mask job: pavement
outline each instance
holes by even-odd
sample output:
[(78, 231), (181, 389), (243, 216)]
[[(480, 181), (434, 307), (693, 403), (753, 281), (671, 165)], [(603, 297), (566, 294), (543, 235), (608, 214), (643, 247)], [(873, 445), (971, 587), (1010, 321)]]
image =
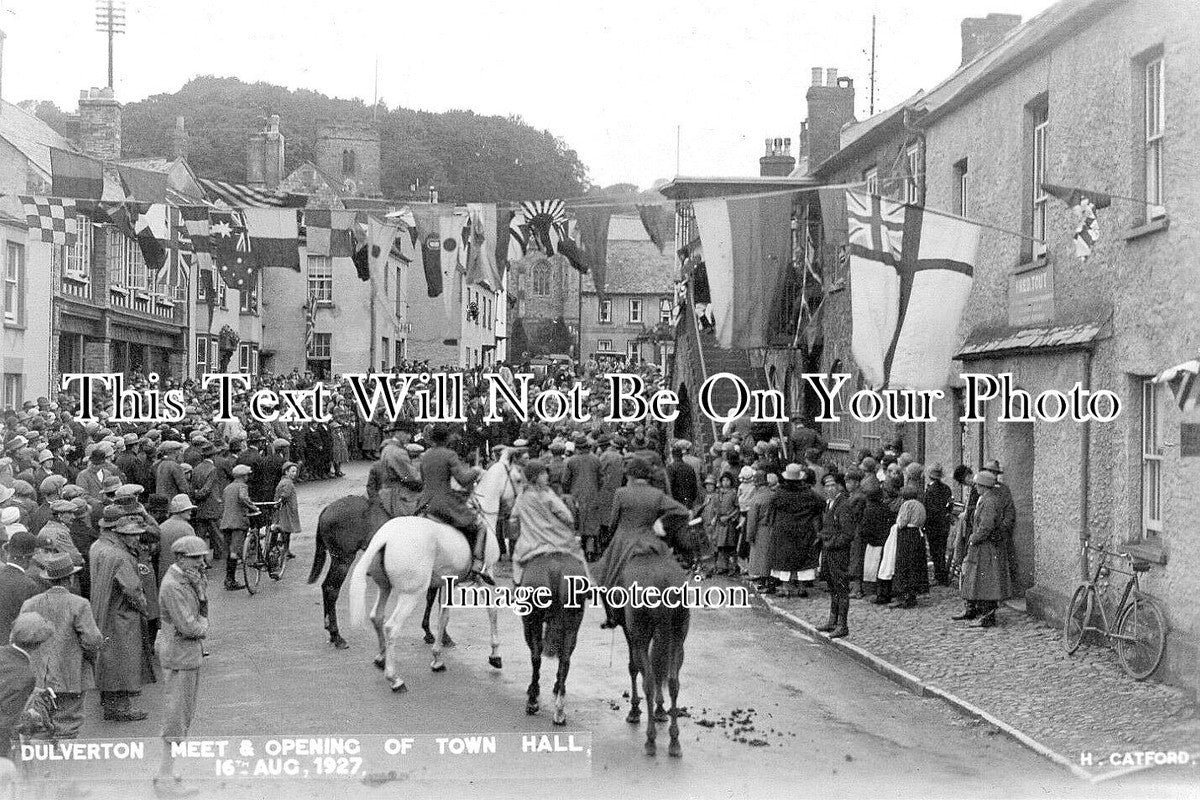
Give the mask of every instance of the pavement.
[[(390, 797), (446, 797), (482, 791), (488, 797), (765, 797), (809, 795), (915, 797), (1064, 797), (1191, 796), (1194, 771), (1143, 774), (1094, 786), (983, 722), (935, 698), (912, 693), (756, 600), (751, 607), (694, 611), (681, 679), (680, 702), (689, 715), (680, 720), (683, 758), (668, 758), (664, 725), (657, 757), (643, 755), (644, 727), (626, 723), (628, 682), (626, 646), (620, 637), (599, 629), (602, 613), (588, 609), (568, 678), (567, 726), (555, 729), (549, 719), (555, 661), (543, 662), (541, 715), (527, 717), (524, 706), (530, 667), (517, 616), (501, 611), (502, 669), (488, 667), (487, 620), (481, 611), (455, 611), (449, 627), (458, 645), (444, 652), (448, 670), (435, 675), (416, 620), (403, 633), (401, 655), (409, 692), (394, 695), (370, 660), (376, 652), (372, 630), (349, 628), (345, 588), (339, 608), (350, 650), (334, 650), (322, 628), (319, 586), (304, 583), (311, 563), (316, 516), (334, 498), (363, 491), (368, 464), (354, 463), (344, 478), (299, 486), (303, 533), (292, 540), (298, 554), (281, 582), (266, 581), (257, 596), (212, 590), (211, 627), (192, 739), (228, 740), (262, 754), (266, 737), (411, 738), (428, 748), (436, 736), (497, 735), (504, 748), (518, 734), (574, 735), (580, 752), (529, 756), (506, 750), (506, 756), (426, 756), (389, 771), (370, 763), (351, 776), (317, 777), (318, 762), (300, 759), (309, 777), (252, 777), (210, 758), (176, 762), (207, 798)], [(144, 761), (37, 765), (22, 797), (148, 797), (159, 751), (161, 692), (158, 684), (146, 687), (140, 702), (152, 715), (145, 723), (101, 722), (96, 696), (89, 699), (83, 739), (148, 739)], [(1010, 683), (991, 672), (997, 663), (963, 641), (953, 652), (966, 666), (946, 667), (947, 673), (975, 675), (984, 683)], [(854, 605), (852, 641), (866, 644), (879, 614)], [(920, 610), (904, 625), (892, 624), (892, 651), (898, 659), (906, 650), (894, 630), (934, 626), (932, 611)], [(812, 616), (820, 601), (790, 601), (788, 613)], [(1006, 618), (1005, 637), (1016, 630)]]

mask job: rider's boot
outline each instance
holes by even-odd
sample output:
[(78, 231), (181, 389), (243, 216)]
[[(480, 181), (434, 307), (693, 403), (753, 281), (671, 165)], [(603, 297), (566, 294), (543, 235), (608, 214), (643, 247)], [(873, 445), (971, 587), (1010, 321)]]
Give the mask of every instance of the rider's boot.
[(495, 585), (494, 579), (484, 573), (485, 564), (484, 559), (486, 545), (489, 532), (484, 519), (477, 517), (473, 541), (469, 540), (472, 547), (472, 568), (467, 577), (467, 583), (484, 583), (491, 586)]

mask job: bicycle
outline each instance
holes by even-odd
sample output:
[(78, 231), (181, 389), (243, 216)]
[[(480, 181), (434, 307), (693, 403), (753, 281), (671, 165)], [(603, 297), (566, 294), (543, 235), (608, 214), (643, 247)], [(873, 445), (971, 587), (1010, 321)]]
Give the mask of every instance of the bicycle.
[[(1091, 578), (1076, 589), (1068, 606), (1064, 627), (1064, 648), (1068, 654), (1076, 653), (1087, 631), (1099, 632), (1108, 641), (1114, 641), (1118, 659), (1126, 672), (1136, 680), (1144, 680), (1156, 670), (1164, 655), (1167, 629), (1165, 615), (1155, 599), (1141, 592), (1139, 575), (1150, 570), (1152, 564), (1127, 552), (1114, 552), (1085, 543), (1082, 554), (1086, 558), (1088, 551), (1095, 551), (1099, 556)], [(1109, 613), (1102, 599), (1103, 591), (1096, 585), (1113, 573), (1129, 576), (1115, 611), (1115, 629), (1110, 622)], [(1128, 563), (1128, 571), (1109, 566), (1111, 558), (1120, 558)], [(1101, 626), (1096, 628), (1090, 624), (1098, 608)]]
[(279, 500), (269, 502), (255, 502), (255, 506), (259, 509), (259, 513), (251, 517), (251, 526), (247, 531), (241, 561), (244, 584), (249, 594), (254, 595), (258, 590), (264, 570), (275, 580), (281, 579), (286, 569), (287, 559), (282, 540), (273, 526), (273, 516), (279, 505)]

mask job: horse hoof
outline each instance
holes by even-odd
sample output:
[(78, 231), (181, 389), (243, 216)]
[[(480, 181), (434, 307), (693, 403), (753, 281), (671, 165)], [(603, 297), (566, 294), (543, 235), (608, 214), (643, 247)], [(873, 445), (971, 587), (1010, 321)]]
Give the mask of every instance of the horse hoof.
[(374, 666), (379, 669), (384, 669), (386, 665), (386, 660), (385, 656), (381, 655), (374, 658), (373, 661)]
[(670, 718), (669, 714), (664, 710), (660, 709), (655, 711), (654, 716), (655, 721), (661, 723), (669, 722)]
[(640, 712), (632, 711), (626, 716), (626, 722), (630, 724), (636, 724), (640, 723), (641, 715), (640, 717)]
[(652, 741), (647, 741), (644, 748), (646, 755), (651, 757), (656, 756), (656, 744)]
[(668, 755), (673, 758), (682, 758), (682, 749), (678, 741), (671, 741), (668, 750)]
[(397, 694), (401, 693), (405, 693), (409, 690), (404, 681), (400, 681), (397, 683), (393, 683), (391, 686), (391, 691)]
[(526, 710), (526, 714), (531, 716), (537, 714), (540, 709), (540, 705), (536, 702), (527, 703)]
[(331, 639), (331, 643), (336, 649), (343, 650), (349, 648), (349, 645), (342, 637), (338, 636)]
[(425, 632), (424, 640), (426, 644), (431, 645), (434, 643), (435, 639), (432, 633), (428, 631)]
[(565, 713), (561, 714), (556, 714), (552, 721), (553, 724), (557, 726), (564, 726), (567, 722)]
[(502, 669), (502, 657), (498, 656), (492, 656), (487, 660), (490, 666), (496, 669)]
[(443, 633), (442, 638), (442, 646), (445, 648), (452, 648), (456, 646), (455, 642), (447, 633)]
[(431, 671), (435, 673), (440, 673), (446, 671), (446, 666), (444, 662), (432, 662), (431, 665)]

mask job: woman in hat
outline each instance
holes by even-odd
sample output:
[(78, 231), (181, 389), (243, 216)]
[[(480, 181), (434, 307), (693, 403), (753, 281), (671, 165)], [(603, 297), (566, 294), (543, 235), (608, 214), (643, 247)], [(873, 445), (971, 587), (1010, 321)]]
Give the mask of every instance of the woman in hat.
[(542, 460), (531, 460), (523, 469), (526, 484), (514, 503), (509, 519), (516, 531), (512, 557), (514, 583), (520, 584), (523, 567), (535, 557), (550, 553), (563, 553), (578, 559), (586, 574), (586, 560), (582, 549), (575, 535), (575, 519), (572, 513), (550, 485), (548, 466)]
[(787, 586), (781, 589), (780, 595), (808, 597), (802, 582), (815, 580), (819, 551), (818, 531), (825, 508), (825, 501), (812, 489), (811, 476), (800, 464), (790, 463), (785, 469), (781, 477), (779, 489), (769, 505), (772, 529), (772, 546), (770, 560), (772, 574), (780, 583), (787, 581)]
[(899, 598), (890, 607), (907, 609), (917, 607), (916, 597), (923, 587), (928, 588), (928, 573), (926, 549), (922, 531), (927, 515), (924, 507), (918, 498), (918, 490), (912, 483), (907, 483), (899, 490), (902, 503), (896, 519), (896, 547), (893, 588)]
[(283, 466), (283, 476), (279, 481), (275, 489), (274, 500), (279, 504), (275, 513), (273, 527), (280, 532), (282, 545), (287, 558), (295, 557), (290, 550), (290, 541), (292, 534), (301, 532), (301, 527), (295, 481), (299, 471), (299, 465), (295, 462), (288, 461)]

